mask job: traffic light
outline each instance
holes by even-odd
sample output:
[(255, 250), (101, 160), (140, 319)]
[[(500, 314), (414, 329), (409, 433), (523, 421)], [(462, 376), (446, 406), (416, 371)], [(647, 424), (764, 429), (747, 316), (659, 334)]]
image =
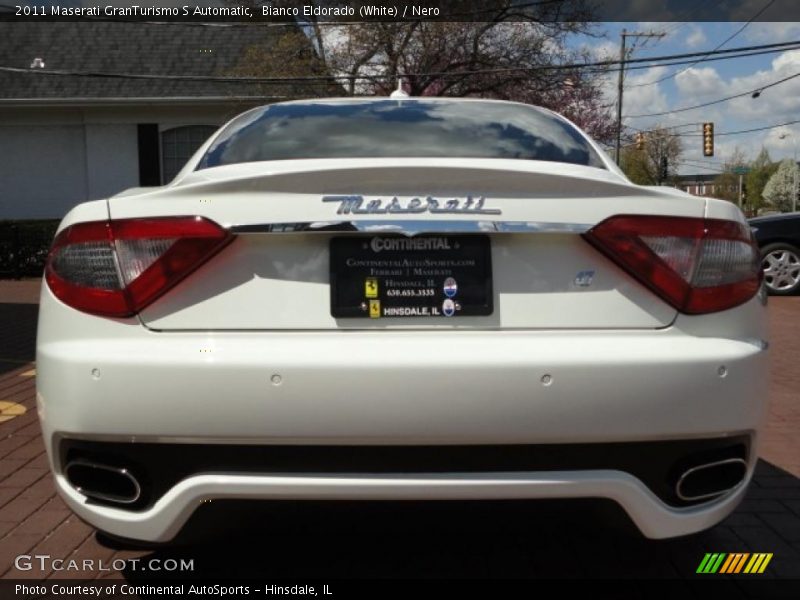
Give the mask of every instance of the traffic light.
[(703, 155), (706, 157), (714, 156), (714, 126), (713, 122), (703, 123)]
[(644, 149), (644, 145), (645, 139), (644, 133), (640, 132), (638, 132), (635, 137), (636, 149), (638, 150), (642, 150)]

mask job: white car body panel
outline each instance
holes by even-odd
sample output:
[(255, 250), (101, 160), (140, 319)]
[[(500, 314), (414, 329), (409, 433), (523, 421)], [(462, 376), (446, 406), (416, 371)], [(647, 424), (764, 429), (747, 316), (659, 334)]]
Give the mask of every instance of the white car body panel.
[[(703, 202), (687, 195), (679, 196), (629, 185), (610, 172), (588, 167), (513, 160), (391, 159), (280, 161), (223, 167), (185, 177), (180, 186), (110, 200), (110, 214), (113, 219), (196, 214), (228, 226), (295, 223), (300, 222), (373, 221), (376, 217), (337, 214), (337, 203), (321, 203), (321, 196), (352, 193), (355, 179), (360, 193), (368, 197), (380, 197), (378, 190), (390, 188), (403, 203), (411, 200), (410, 191), (424, 189), (427, 196), (443, 197), (485, 196), (487, 206), (502, 210), (501, 216), (435, 215), (437, 223), (459, 222), (468, 218), (491, 230), (493, 223), (529, 223), (532, 213), (541, 228), (573, 226), (583, 230), (615, 214), (661, 214), (696, 217), (703, 216)], [(384, 319), (379, 323), (332, 318), (328, 309), (329, 294), (327, 248), (331, 234), (243, 235), (216, 260), (202, 268), (205, 275), (182, 282), (179, 294), (167, 295), (140, 314), (146, 325), (157, 330), (186, 329), (243, 330), (420, 327), (406, 319)], [(667, 326), (677, 314), (574, 235), (495, 235), (492, 240), (496, 310), (491, 317), (472, 317), (441, 323), (425, 323), (424, 327), (527, 328), (653, 328)], [(593, 269), (597, 277), (590, 291), (575, 286), (575, 275)], [(390, 221), (431, 222), (431, 214), (390, 216)], [(298, 188), (314, 193), (295, 193)]]
[[(675, 327), (659, 332), (521, 332), (419, 331), (389, 332), (202, 332), (160, 333), (146, 331), (130, 319), (127, 335), (120, 335), (120, 327), (109, 327), (109, 335), (75, 340), (74, 330), (40, 343), (38, 359), (58, 370), (38, 388), (41, 397), (63, 399), (48, 406), (45, 423), (52, 417), (62, 432), (78, 433), (84, 428), (99, 436), (136, 434), (136, 439), (268, 440), (273, 443), (447, 444), (551, 443), (568, 438), (576, 443), (695, 436), (753, 429), (763, 416), (761, 407), (749, 401), (760, 389), (764, 352), (759, 340), (691, 336)], [(692, 394), (676, 398), (671, 384), (692, 381)], [(41, 326), (57, 334), (57, 325), (49, 323), (51, 313), (58, 322), (58, 313), (48, 309)], [(552, 376), (550, 386), (540, 382), (544, 375)], [(727, 369), (724, 379), (717, 372), (722, 365)], [(281, 378), (279, 386), (270, 381), (275, 374)]]
[[(112, 198), (79, 205), (64, 218), (60, 230), (82, 222), (172, 216), (202, 216), (228, 228), (251, 228), (175, 287), (133, 317), (104, 318), (78, 311), (61, 302), (46, 284), (42, 289), (37, 346), (37, 406), (58, 490), (69, 506), (83, 519), (115, 535), (151, 541), (170, 541), (202, 500), (216, 498), (289, 499), (464, 499), (602, 497), (617, 501), (647, 537), (685, 535), (713, 525), (730, 513), (741, 499), (757, 459), (758, 431), (767, 413), (763, 393), (767, 370), (766, 319), (762, 295), (720, 313), (689, 316), (676, 310), (583, 240), (580, 233), (614, 215), (654, 215), (746, 221), (734, 205), (670, 190), (632, 185), (597, 147), (607, 169), (549, 162), (499, 159), (402, 158), (314, 159), (245, 163), (194, 171), (213, 136), (169, 186), (131, 190)], [(322, 473), (198, 472), (184, 478), (139, 511), (89, 501), (66, 478), (62, 443), (73, 440), (102, 443), (242, 446), (447, 446), (652, 443), (737, 438), (750, 439), (744, 479), (722, 496), (691, 506), (670, 505), (630, 473), (613, 469), (482, 472)], [(420, 320), (416, 318), (338, 319), (331, 316), (328, 247), (333, 236), (367, 234), (324, 231), (268, 232), (268, 225), (346, 222), (418, 227), (433, 233), (472, 225), (490, 235), (494, 308), (491, 316)], [(352, 195), (388, 199), (485, 197), (485, 207), (502, 211), (500, 215), (432, 214), (338, 214), (336, 203), (322, 202), (323, 195)], [(590, 286), (576, 285), (577, 274), (592, 271)]]
[(60, 475), (56, 476), (56, 484), (63, 497), (79, 516), (114, 534), (157, 542), (168, 542), (174, 538), (198, 506), (211, 497), (218, 499), (309, 500), (517, 500), (570, 498), (607, 498), (615, 501), (625, 509), (631, 519), (645, 536), (656, 539), (690, 534), (710, 527), (729, 515), (745, 495), (745, 487), (737, 489), (725, 504), (691, 509), (674, 509), (664, 504), (637, 479), (621, 471), (595, 471), (586, 472), (506, 473), (501, 477), (477, 474), (472, 475), (372, 477), (320, 477), (205, 475), (184, 480), (176, 486), (153, 507), (145, 512), (133, 513), (100, 506), (88, 508), (83, 497)]

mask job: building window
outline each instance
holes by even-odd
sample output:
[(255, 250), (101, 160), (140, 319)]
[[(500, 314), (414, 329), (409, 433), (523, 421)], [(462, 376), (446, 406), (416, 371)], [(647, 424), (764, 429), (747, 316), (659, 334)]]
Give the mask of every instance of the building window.
[(192, 126), (185, 126), (169, 129), (161, 132), (162, 178), (162, 182), (166, 184), (172, 180), (201, 145), (217, 130), (216, 126), (194, 125)]

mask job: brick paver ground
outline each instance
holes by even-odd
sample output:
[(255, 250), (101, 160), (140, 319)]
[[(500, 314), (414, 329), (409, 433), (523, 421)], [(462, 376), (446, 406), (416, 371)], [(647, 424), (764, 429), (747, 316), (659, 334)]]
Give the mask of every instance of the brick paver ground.
[[(226, 514), (225, 521), (215, 516), (214, 502), (197, 515), (204, 525), (190, 528), (185, 545), (156, 551), (136, 550), (106, 539), (75, 517), (55, 494), (36, 418), (33, 349), (38, 282), (0, 282), (0, 367), (0, 400), (21, 404), (27, 412), (0, 424), (0, 575), (4, 578), (123, 577), (134, 583), (146, 580), (149, 574), (127, 568), (123, 573), (94, 569), (87, 572), (18, 571), (13, 564), (19, 554), (47, 554), (54, 558), (102, 561), (107, 566), (121, 558), (182, 558), (195, 561), (193, 576), (340, 577), (691, 577), (705, 552), (771, 552), (775, 555), (764, 577), (800, 579), (800, 370), (795, 366), (800, 352), (800, 298), (772, 299), (769, 307), (772, 335), (771, 411), (760, 464), (746, 500), (732, 516), (706, 533), (677, 540), (650, 541), (626, 529), (616, 510), (604, 504), (568, 503), (507, 504), (502, 507), (470, 504), (397, 505), (392, 503), (373, 505), (344, 504), (320, 506), (289, 504), (255, 508), (250, 505)], [(747, 582), (736, 581), (727, 597), (737, 598), (747, 594)]]
[(40, 285), (40, 280), (29, 279), (20, 281), (0, 280), (0, 373), (4, 373), (35, 360), (35, 337)]

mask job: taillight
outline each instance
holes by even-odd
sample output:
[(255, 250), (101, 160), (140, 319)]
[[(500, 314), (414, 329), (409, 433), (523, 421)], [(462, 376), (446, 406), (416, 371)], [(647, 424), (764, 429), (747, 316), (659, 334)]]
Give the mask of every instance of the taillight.
[(724, 310), (746, 302), (758, 292), (762, 276), (758, 248), (747, 225), (732, 221), (696, 218), (624, 215), (612, 217), (600, 223), (583, 236), (600, 251), (679, 311), (690, 314), (700, 314)]
[(54, 295), (67, 305), (92, 314), (121, 317), (133, 315), (162, 295), (195, 270), (233, 239), (230, 233), (215, 223), (201, 217), (165, 217), (79, 223), (62, 230), (56, 237), (47, 259), (45, 278)]

